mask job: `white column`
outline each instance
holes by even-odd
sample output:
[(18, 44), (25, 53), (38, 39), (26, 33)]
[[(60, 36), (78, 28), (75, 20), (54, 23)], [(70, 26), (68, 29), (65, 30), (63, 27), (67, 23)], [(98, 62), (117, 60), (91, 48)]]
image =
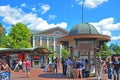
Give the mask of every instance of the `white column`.
[(35, 36), (33, 36), (33, 44), (32, 42), (33, 45), (33, 49), (35, 46)]
[(42, 34), (40, 37), (40, 46), (42, 46)]
[(54, 43), (53, 48), (54, 46), (54, 51), (56, 51), (56, 41), (54, 36)]
[(47, 35), (47, 47), (49, 47), (49, 37)]
[(60, 44), (60, 59), (62, 59), (62, 44)]

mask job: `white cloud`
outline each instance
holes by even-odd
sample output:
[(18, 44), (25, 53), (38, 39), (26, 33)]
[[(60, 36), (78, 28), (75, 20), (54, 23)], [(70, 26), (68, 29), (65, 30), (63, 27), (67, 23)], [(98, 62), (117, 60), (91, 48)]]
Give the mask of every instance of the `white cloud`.
[(103, 32), (102, 30), (102, 34), (106, 35), (111, 36), (112, 33), (110, 31), (104, 30)]
[(113, 40), (120, 40), (120, 35), (118, 36), (114, 36), (110, 39)]
[(58, 27), (66, 28), (67, 24), (66, 22), (62, 22), (55, 25), (56, 26), (60, 26)]
[(50, 8), (51, 7), (47, 4), (42, 4), (41, 7), (41, 14), (45, 14)]
[(16, 9), (17, 8), (12, 8), (8, 5), (6, 6), (0, 6), (0, 16), (3, 17), (3, 21), (9, 24), (15, 24), (20, 16), (21, 16), (22, 13), (23, 15), (23, 12), (20, 8)]
[(24, 3), (20, 6), (22, 7), (26, 7), (26, 3)]
[(36, 12), (36, 8), (35, 7), (31, 9), (33, 10), (31, 11)]
[(66, 22), (62, 22), (55, 24), (54, 23), (50, 24), (45, 20), (40, 17), (37, 17), (37, 15), (32, 13), (27, 13), (23, 12), (20, 8), (13, 8), (8, 5), (4, 6), (0, 6), (0, 17), (4, 18), (2, 20), (4, 23), (12, 25), (12, 24), (16, 24), (17, 22), (21, 22), (25, 24), (31, 29), (37, 30), (41, 30), (50, 28), (54, 27), (59, 26), (63, 28), (66, 28), (67, 27), (67, 23)]
[(56, 15), (49, 15), (48, 18), (49, 16), (49, 21), (54, 20), (56, 17)]
[[(107, 0), (85, 0), (84, 2), (84, 6), (88, 8), (94, 8), (104, 3), (105, 2), (109, 1)], [(83, 2), (83, 0), (76, 0), (76, 1), (80, 6)]]
[(98, 22), (92, 22), (91, 24), (95, 26), (99, 33), (106, 35), (111, 36), (111, 37), (114, 41), (115, 39), (119, 39), (120, 37), (119, 35), (114, 37), (114, 36), (111, 35), (113, 34), (112, 31), (117, 31), (115, 30), (120, 31), (120, 22), (116, 23), (114, 23), (114, 18), (110, 17), (112, 18), (107, 18), (102, 20)]

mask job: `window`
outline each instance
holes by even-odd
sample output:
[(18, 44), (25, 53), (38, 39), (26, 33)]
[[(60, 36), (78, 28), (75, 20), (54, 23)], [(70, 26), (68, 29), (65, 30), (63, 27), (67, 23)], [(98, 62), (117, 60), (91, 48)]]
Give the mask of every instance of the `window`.
[(35, 40), (38, 41), (39, 41), (40, 37), (39, 39), (39, 36), (35, 36)]
[(58, 35), (62, 35), (62, 32), (60, 31), (56, 31), (52, 34)]

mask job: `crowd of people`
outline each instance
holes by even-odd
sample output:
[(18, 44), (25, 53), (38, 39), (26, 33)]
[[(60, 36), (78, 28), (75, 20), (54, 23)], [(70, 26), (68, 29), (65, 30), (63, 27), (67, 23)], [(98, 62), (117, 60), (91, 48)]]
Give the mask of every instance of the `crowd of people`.
[[(87, 59), (83, 59), (81, 58), (80, 60), (80, 58), (73, 60), (69, 57), (70, 58), (65, 59), (67, 60), (62, 60), (63, 72), (63, 74), (70, 78), (71, 77), (73, 77), (77, 79), (80, 78), (83, 80), (85, 79), (83, 78), (89, 77), (90, 73), (90, 68), (91, 68), (88, 63), (88, 60)], [(112, 79), (116, 80), (120, 80), (119, 78), (120, 72), (120, 60), (119, 62), (118, 57), (115, 57), (113, 62), (111, 59), (111, 57), (106, 58), (106, 60), (102, 60), (101, 57), (98, 56), (96, 63), (97, 61), (96, 69), (97, 67), (96, 72), (98, 73), (95, 73), (95, 76), (98, 76), (98, 80), (101, 80), (102, 76), (100, 75), (103, 73), (108, 75), (108, 80), (114, 80)]]
[[(81, 58), (79, 58), (71, 59), (69, 56), (66, 60), (62, 59), (61, 63), (62, 61), (62, 64), (63, 74), (67, 76), (69, 78), (73, 77), (77, 79), (80, 78), (82, 79), (80, 80), (84, 80), (85, 78), (90, 76), (90, 72), (92, 71), (90, 71), (93, 66), (91, 66), (94, 65), (95, 66), (94, 64), (89, 65), (91, 64), (88, 63), (90, 63), (87, 59)], [(120, 73), (120, 62), (118, 57), (114, 57), (114, 61), (110, 58), (112, 57), (109, 57), (104, 60), (100, 59), (102, 58), (98, 56), (96, 63), (96, 66), (95, 76), (97, 75), (99, 80), (101, 80), (101, 74), (103, 73), (108, 75), (108, 80), (120, 80), (119, 78), (120, 76), (119, 77)], [(29, 60), (29, 59), (21, 61), (23, 60), (20, 59), (17, 61), (13, 70), (10, 68), (8, 63), (6, 63), (8, 62), (1, 59), (0, 60), (0, 72), (1, 70), (6, 71), (10, 71), (8, 72), (15, 71), (22, 71), (27, 72), (27, 77), (30, 77), (30, 73), (31, 63)], [(49, 64), (48, 67), (46, 63), (47, 69), (51, 66), (52, 70), (51, 68), (51, 71), (53, 75), (56, 73), (58, 73), (58, 67), (59, 61), (57, 57), (54, 60), (53, 58), (51, 62), (48, 58), (47, 63)], [(95, 67), (93, 68), (94, 70), (95, 68)], [(97, 70), (97, 74), (96, 72)], [(50, 62), (52, 63), (49, 63)]]
[(0, 71), (7, 71), (8, 72), (15, 71), (13, 72), (18, 71), (22, 71), (27, 72), (27, 77), (30, 78), (30, 74), (31, 62), (30, 63), (29, 59), (21, 61), (23, 60), (20, 59), (17, 61), (16, 62), (14, 65), (15, 66), (13, 70), (10, 68), (8, 62), (4, 60), (0, 59)]
[(77, 79), (79, 78), (83, 79), (87, 77), (88, 77), (89, 73), (89, 69), (87, 68), (89, 68), (88, 64), (88, 60), (86, 58), (85, 60), (83, 59), (77, 58), (79, 59), (71, 60), (71, 59), (69, 56), (66, 60), (62, 60), (63, 72), (63, 74), (70, 78), (71, 77), (73, 77)]

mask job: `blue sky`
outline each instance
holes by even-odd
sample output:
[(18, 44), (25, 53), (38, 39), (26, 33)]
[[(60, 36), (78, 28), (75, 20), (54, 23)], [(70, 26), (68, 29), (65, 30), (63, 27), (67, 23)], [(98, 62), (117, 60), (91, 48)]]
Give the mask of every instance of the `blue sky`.
[(42, 30), (52, 28), (58, 26), (59, 26), (69, 31), (75, 24), (77, 24), (81, 23), (82, 18), (81, 15), (81, 4), (83, 1), (84, 5), (84, 12), (83, 21), (86, 22), (90, 23), (96, 27), (100, 34), (108, 35), (111, 37), (111, 41), (108, 43), (118, 43), (116, 44), (120, 45), (120, 10), (119, 12), (120, 4), (119, 6), (120, 0), (0, 0), (0, 22), (6, 29), (8, 33), (12, 25), (18, 23), (16, 22), (21, 22), (25, 24), (32, 30)]

